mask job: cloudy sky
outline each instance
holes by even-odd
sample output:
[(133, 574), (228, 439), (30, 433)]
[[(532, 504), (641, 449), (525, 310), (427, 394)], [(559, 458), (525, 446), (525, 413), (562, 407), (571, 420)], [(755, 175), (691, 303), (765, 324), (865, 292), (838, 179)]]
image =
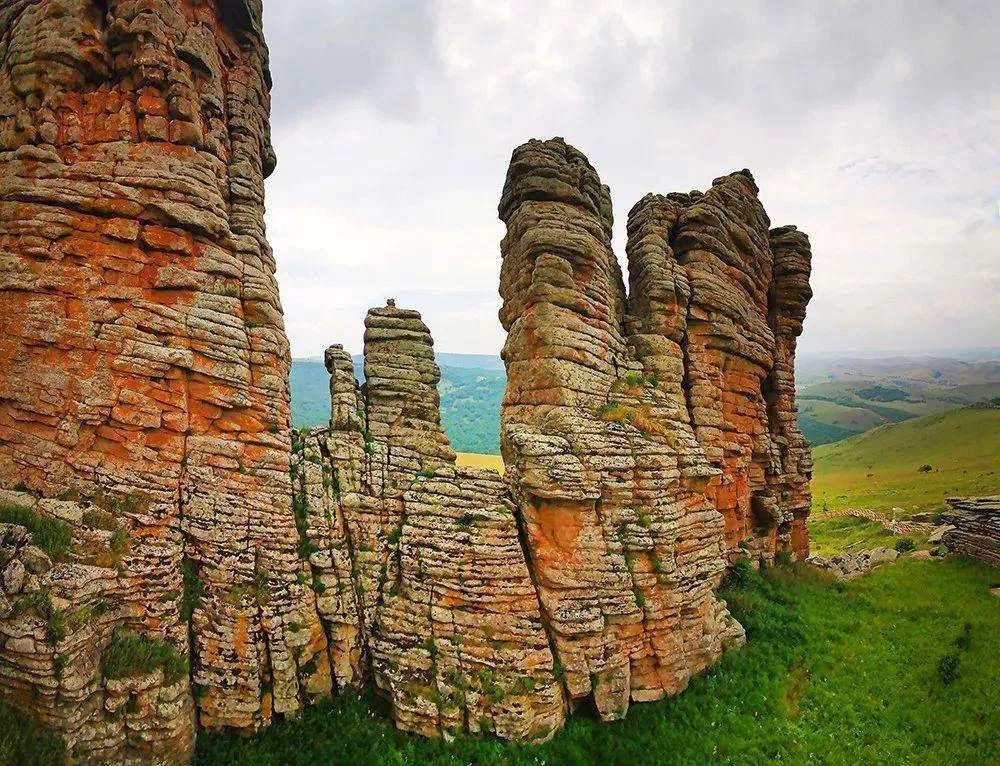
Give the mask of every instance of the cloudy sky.
[(812, 237), (814, 293), (801, 348), (814, 352), (898, 352), (1000, 345), (1000, 4), (992, 0), (957, 2), (744, 2), (728, 5), (701, 2), (440, 0), (285, 0), (264, 3), (274, 85), (272, 127), (279, 163), (267, 186), (268, 223), (294, 356), (314, 356), (333, 341), (359, 351), (364, 310), (388, 297), (421, 310), (442, 352), (498, 353), (504, 337), (496, 317), (501, 225), (495, 210), (512, 148), (528, 139), (562, 136), (585, 152), (613, 192), (616, 253), (624, 259), (624, 220), (631, 205), (646, 192), (704, 189), (719, 175), (745, 167), (752, 169), (773, 224), (795, 223)]

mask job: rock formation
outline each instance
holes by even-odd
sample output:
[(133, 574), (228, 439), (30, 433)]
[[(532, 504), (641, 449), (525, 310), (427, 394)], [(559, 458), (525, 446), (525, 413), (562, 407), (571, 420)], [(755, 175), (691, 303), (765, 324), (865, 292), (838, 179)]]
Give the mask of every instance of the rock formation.
[(331, 426), (295, 439), (293, 469), (302, 549), (308, 556), (338, 686), (359, 685), (369, 674), (391, 702), (395, 721), (401, 728), (431, 735), (491, 731), (508, 738), (544, 739), (563, 723), (564, 702), (533, 582), (519, 540), (514, 506), (496, 472), (455, 466), (455, 457), (441, 428), (437, 387), (441, 375), (434, 359), (430, 333), (417, 312), (397, 308), (391, 305), (370, 311), (365, 321), (364, 385), (358, 390), (350, 357), (339, 345), (326, 350), (326, 363), (331, 375)]
[(748, 170), (722, 177), (707, 192), (644, 197), (628, 221), (629, 292), (611, 247), (611, 197), (584, 156), (561, 140), (530, 142), (514, 151), (499, 210), (506, 227), (500, 285), (508, 382), (500, 426), (507, 474), (460, 467), (441, 427), (432, 339), (418, 313), (388, 304), (365, 319), (365, 382), (358, 386), (349, 355), (336, 345), (326, 351), (332, 401), (330, 427), (290, 436), (287, 344), (263, 219), (263, 181), (275, 164), (268, 139), (269, 77), (258, 0), (8, 0), (0, 12), (0, 693), (62, 733), (76, 762), (183, 763), (190, 759), (196, 726), (253, 731), (327, 693), (371, 682), (389, 699), (398, 727), (430, 735), (490, 732), (509, 738), (544, 741), (587, 699), (604, 720), (623, 717), (630, 703), (676, 693), (744, 634), (715, 593), (729, 559), (805, 555), (810, 451), (796, 425), (793, 362), (809, 294), (809, 240), (792, 227), (771, 230)]
[(457, 466), (440, 424), (437, 370), (429, 332), (417, 313), (388, 303), (365, 318), (364, 386), (357, 386), (350, 356), (338, 345), (325, 352), (331, 379), (331, 426), (294, 438), (293, 470), (300, 548), (309, 559), (337, 686), (360, 685), (370, 675), (391, 702), (397, 726), (426, 734), (493, 731), (505, 737), (544, 739), (561, 725), (567, 709), (588, 698), (604, 720), (623, 717), (630, 703), (676, 693), (744, 634), (715, 593), (728, 561), (747, 554), (764, 561), (805, 555), (810, 462), (808, 446), (797, 428), (794, 398), (794, 352), (810, 293), (808, 239), (792, 227), (771, 230), (747, 170), (717, 180), (709, 192), (645, 197), (629, 216), (629, 295), (610, 245), (612, 219), (609, 193), (583, 155), (560, 140), (529, 143), (515, 150), (499, 209), (508, 231), (502, 245), (501, 293), (508, 385), (500, 423), (507, 476)]
[[(87, 499), (106, 493), (131, 499), (115, 510), (131, 537), (115, 573), (122, 626), (150, 640), (165, 639), (190, 658), (201, 726), (257, 727), (330, 687), (323, 632), (315, 615), (315, 594), (295, 578), (306, 566), (298, 559), (289, 478), (288, 346), (263, 221), (263, 181), (275, 164), (268, 133), (269, 77), (260, 24), (260, 0), (9, 0), (0, 6), (0, 483), (50, 498), (68, 491)], [(124, 752), (157, 753), (157, 743), (139, 735), (119, 744)], [(198, 595), (189, 618), (180, 616), (186, 581)], [(48, 677), (62, 699), (74, 694), (50, 667)], [(98, 720), (82, 738), (111, 737)], [(189, 708), (192, 694), (185, 676), (181, 695)], [(97, 625), (94, 639), (104, 643), (110, 632)], [(182, 716), (190, 744), (194, 717)], [(105, 683), (100, 694), (118, 694)], [(87, 682), (102, 687), (99, 674)]]
[(949, 511), (945, 512), (943, 520), (949, 527), (942, 536), (941, 541), (951, 553), (973, 557), (993, 567), (1000, 567), (1000, 496), (985, 496), (965, 498), (948, 498)]
[(781, 551), (801, 557), (807, 549), (804, 520), (809, 508), (809, 449), (795, 422), (793, 352), (809, 295), (809, 240), (792, 227), (771, 230), (748, 170), (717, 179), (708, 192), (645, 197), (631, 211), (628, 223), (629, 294), (610, 244), (612, 220), (610, 194), (582, 153), (559, 139), (529, 142), (514, 151), (499, 210), (508, 230), (502, 244), (500, 320), (509, 334), (503, 352), (509, 380), (501, 414), (501, 441), (511, 493), (518, 504), (546, 622), (565, 673), (569, 698), (592, 696), (602, 719), (622, 717), (630, 700), (647, 700), (682, 690), (690, 677), (718, 657), (725, 642), (742, 640), (742, 631), (714, 595), (727, 561), (745, 551), (768, 561)]
[(879, 546), (871, 549), (853, 552), (849, 551), (843, 551), (833, 556), (828, 557), (820, 556), (810, 556), (807, 560), (808, 564), (817, 569), (828, 573), (840, 580), (851, 580), (866, 574), (881, 565), (894, 562), (900, 555), (896, 549)]

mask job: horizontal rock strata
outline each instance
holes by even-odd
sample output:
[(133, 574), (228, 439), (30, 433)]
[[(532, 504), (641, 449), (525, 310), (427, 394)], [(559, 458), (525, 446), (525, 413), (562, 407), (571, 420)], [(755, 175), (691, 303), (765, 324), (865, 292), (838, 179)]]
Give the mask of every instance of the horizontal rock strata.
[[(314, 593), (296, 578), (308, 569), (298, 558), (289, 476), (288, 346), (263, 221), (263, 180), (275, 165), (268, 130), (269, 82), (258, 0), (11, 0), (0, 4), (0, 486), (24, 485), (36, 495), (119, 493), (137, 500), (115, 511), (132, 530), (132, 545), (114, 572), (126, 628), (150, 639), (165, 639), (191, 658), (191, 686), (184, 678), (180, 711), (197, 699), (201, 726), (255, 728), (330, 688), (324, 632), (316, 615)], [(189, 616), (181, 614), (185, 581), (199, 594)], [(192, 716), (182, 717), (187, 743), (193, 742)], [(156, 753), (153, 730), (144, 747)]]
[(462, 732), (494, 732), (507, 738), (545, 739), (563, 723), (564, 703), (537, 598), (521, 546), (513, 508), (499, 474), (455, 466), (455, 457), (441, 428), (437, 387), (441, 375), (434, 360), (431, 336), (417, 312), (389, 306), (370, 311), (365, 322), (365, 384), (358, 389), (349, 355), (338, 345), (326, 350), (326, 363), (331, 375), (331, 427), (295, 437), (293, 474), (303, 550), (308, 554), (337, 684), (358, 685), (370, 676), (391, 702), (397, 726), (424, 734), (449, 736)]
[[(127, 638), (128, 615), (124, 605), (124, 584), (118, 569), (131, 544), (133, 531), (120, 527), (113, 512), (90, 503), (38, 499), (25, 492), (0, 490), (0, 511), (6, 517), (16, 510), (19, 523), (0, 523), (0, 685), (5, 697), (62, 735), (77, 763), (141, 762), (148, 763), (178, 763), (188, 759), (194, 744), (194, 713), (186, 665), (180, 651), (163, 643), (162, 651), (173, 662), (147, 667), (131, 666), (119, 649), (122, 642), (135, 647), (139, 637)], [(64, 537), (56, 562), (36, 544), (24, 523), (46, 518), (49, 542)], [(122, 659), (112, 667), (107, 664), (117, 650)]]
[(602, 719), (622, 717), (630, 702), (676, 693), (730, 643), (742, 640), (742, 631), (714, 595), (728, 559), (749, 554), (770, 561), (781, 551), (800, 558), (808, 549), (804, 520), (809, 508), (809, 449), (795, 422), (793, 358), (809, 293), (809, 240), (792, 227), (771, 230), (748, 170), (717, 179), (709, 191), (644, 197), (631, 211), (628, 223), (629, 294), (610, 244), (612, 215), (609, 193), (584, 155), (560, 139), (529, 142), (514, 151), (498, 212), (508, 229), (502, 244), (500, 320), (509, 334), (503, 352), (509, 378), (501, 416), (501, 441), (510, 489), (519, 507), (545, 617), (573, 699), (592, 697)]
[(1000, 496), (983, 496), (985, 497), (947, 498), (949, 510), (944, 513), (943, 521), (952, 527), (942, 537), (941, 541), (950, 552), (973, 557), (993, 567), (1000, 567)]

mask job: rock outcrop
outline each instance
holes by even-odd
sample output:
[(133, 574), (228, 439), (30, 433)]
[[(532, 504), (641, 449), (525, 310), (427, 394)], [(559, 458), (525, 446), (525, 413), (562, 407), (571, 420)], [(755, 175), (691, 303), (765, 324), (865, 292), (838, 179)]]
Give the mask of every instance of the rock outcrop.
[(809, 240), (792, 227), (771, 230), (748, 170), (717, 179), (709, 191), (646, 197), (631, 210), (628, 223), (629, 293), (610, 245), (612, 217), (609, 193), (584, 155), (560, 139), (529, 142), (514, 151), (499, 211), (508, 229), (502, 245), (500, 320), (509, 333), (503, 353), (509, 379), (501, 416), (501, 442), (510, 488), (519, 509), (543, 608), (573, 699), (592, 695), (602, 718), (621, 717), (630, 702), (675, 693), (743, 633), (714, 595), (727, 560), (746, 554), (769, 561), (782, 551), (801, 558), (808, 548), (804, 520), (809, 508), (810, 451), (796, 424), (793, 366), (795, 344), (809, 297)]
[(437, 369), (430, 333), (417, 312), (386, 304), (365, 318), (365, 384), (357, 385), (350, 356), (338, 345), (329, 347), (331, 424), (302, 435), (290, 433), (287, 344), (263, 219), (263, 181), (275, 164), (268, 138), (269, 78), (258, 0), (9, 0), (0, 11), (0, 692), (62, 733), (76, 762), (183, 763), (191, 758), (196, 727), (254, 730), (329, 693), (371, 682), (388, 698), (398, 727), (428, 735), (487, 732), (538, 742), (558, 731), (571, 707), (591, 701), (602, 720), (622, 718), (630, 703), (675, 694), (745, 634), (715, 593), (729, 560), (807, 554), (809, 450), (795, 422), (794, 353), (809, 296), (809, 239), (792, 227), (771, 229), (748, 170), (717, 179), (709, 191), (644, 197), (628, 216), (629, 291), (611, 249), (611, 196), (583, 154), (558, 139), (515, 149), (499, 209), (506, 227), (500, 285), (508, 383), (500, 424), (507, 474), (460, 467), (440, 424)]
[(371, 310), (365, 321), (364, 386), (357, 386), (350, 356), (338, 345), (325, 352), (331, 379), (331, 424), (294, 439), (293, 476), (301, 551), (308, 556), (337, 685), (357, 685), (370, 676), (390, 700), (398, 726), (425, 734), (494, 731), (502, 736), (542, 740), (562, 724), (566, 710), (589, 699), (602, 719), (622, 718), (630, 703), (674, 694), (745, 635), (715, 593), (729, 560), (748, 555), (766, 563), (781, 553), (800, 558), (809, 550), (803, 521), (808, 510), (809, 449), (797, 427), (794, 400), (794, 351), (809, 295), (809, 241), (792, 227), (771, 230), (747, 170), (717, 180), (710, 192), (644, 198), (629, 217), (629, 295), (611, 245), (610, 195), (582, 153), (556, 140), (527, 144), (515, 150), (499, 209), (508, 231), (502, 245), (501, 295), (508, 383), (500, 424), (507, 475), (459, 467), (441, 428), (432, 337), (417, 313), (394, 305)]
[(1000, 496), (984, 496), (964, 498), (948, 498), (949, 511), (945, 512), (943, 520), (950, 528), (942, 536), (941, 541), (951, 553), (973, 557), (993, 567), (1000, 567)]
[(831, 557), (811, 556), (807, 559), (807, 563), (815, 568), (829, 573), (840, 580), (852, 580), (869, 572), (881, 565), (894, 562), (900, 554), (894, 549), (881, 546), (876, 548), (854, 552), (845, 551)]
[[(131, 545), (114, 571), (125, 627), (150, 640), (165, 639), (190, 658), (201, 726), (251, 728), (266, 724), (274, 712), (294, 712), (312, 693), (330, 689), (324, 635), (315, 611), (315, 594), (295, 577), (306, 568), (298, 557), (289, 476), (288, 348), (263, 220), (263, 181), (275, 164), (267, 130), (270, 81), (260, 23), (260, 0), (11, 0), (0, 4), (0, 485), (22, 485), (38, 496), (119, 494), (134, 499), (116, 511), (131, 530)], [(199, 593), (191, 616), (181, 616), (185, 580)], [(185, 675), (182, 696), (188, 706), (193, 695)], [(287, 627), (294, 621), (304, 627), (293, 636)]]
[[(0, 688), (6, 697), (64, 737), (75, 762), (133, 762), (178, 763), (187, 760), (194, 746), (193, 703), (189, 688), (187, 664), (180, 650), (163, 641), (149, 641), (129, 632), (123, 579), (118, 569), (130, 546), (132, 530), (121, 525), (118, 499), (102, 496), (99, 504), (37, 498), (25, 492), (0, 490), (0, 515), (13, 521), (0, 523)], [(39, 524), (52, 557), (35, 543), (27, 527)], [(139, 660), (139, 651), (155, 655), (155, 661)]]
[(365, 321), (364, 386), (357, 388), (350, 357), (339, 345), (328, 348), (325, 361), (331, 374), (331, 427), (295, 437), (293, 471), (302, 547), (310, 563), (337, 683), (342, 686), (359, 685), (369, 675), (390, 700), (399, 727), (429, 735), (491, 731), (508, 738), (545, 739), (563, 723), (564, 703), (537, 598), (519, 540), (514, 508), (498, 473), (455, 466), (455, 456), (441, 428), (437, 385), (441, 376), (434, 359), (430, 333), (417, 312), (390, 304), (370, 311)]

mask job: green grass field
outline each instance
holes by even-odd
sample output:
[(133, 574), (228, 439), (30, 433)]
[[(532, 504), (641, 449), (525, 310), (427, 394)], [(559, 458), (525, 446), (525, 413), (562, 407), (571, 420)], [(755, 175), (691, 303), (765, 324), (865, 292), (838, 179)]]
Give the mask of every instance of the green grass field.
[(828, 557), (844, 552), (854, 552), (879, 547), (892, 548), (900, 538), (877, 523), (864, 519), (841, 515), (825, 517), (816, 515), (810, 518), (808, 524), (811, 554)]
[[(959, 409), (880, 427), (835, 443), (816, 447), (813, 452), (815, 466), (812, 486), (814, 514), (824, 509), (865, 508), (891, 513), (893, 508), (900, 508), (905, 514), (939, 510), (946, 496), (993, 494), (1000, 493), (1000, 409)], [(930, 465), (931, 471), (921, 472), (920, 467)]]
[(775, 762), (802, 764), (912, 763), (917, 764), (988, 764), (1000, 760), (1000, 712), (995, 691), (1000, 683), (1000, 659), (995, 638), (1000, 632), (1000, 608), (987, 589), (1000, 580), (999, 573), (967, 560), (923, 561), (908, 559), (847, 584), (833, 583), (805, 570), (772, 569), (761, 575), (741, 566), (722, 592), (748, 632), (749, 645), (732, 653), (677, 698), (633, 706), (624, 721), (604, 725), (585, 714), (574, 714), (551, 742), (537, 748), (495, 740), (462, 737), (451, 743), (396, 732), (380, 705), (368, 698), (342, 695), (305, 712), (298, 720), (279, 723), (252, 739), (230, 735), (201, 734), (196, 763), (208, 765), (319, 764), (615, 764), (753, 764)]

